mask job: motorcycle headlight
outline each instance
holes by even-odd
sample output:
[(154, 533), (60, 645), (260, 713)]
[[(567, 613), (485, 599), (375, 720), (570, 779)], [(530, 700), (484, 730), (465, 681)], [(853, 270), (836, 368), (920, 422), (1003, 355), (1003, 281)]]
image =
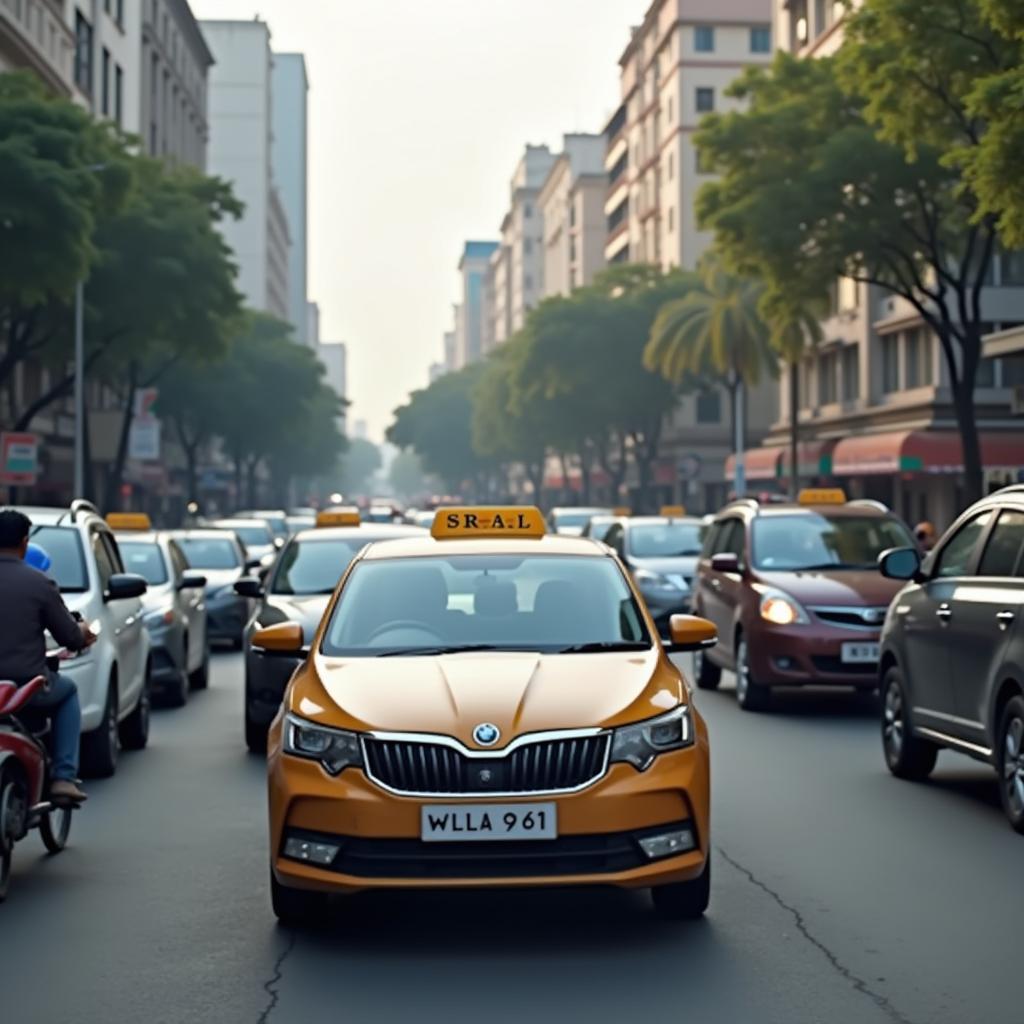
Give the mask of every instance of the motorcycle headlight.
[(681, 589), (665, 575), (651, 570), (643, 569), (637, 569), (632, 572), (637, 585), (641, 590), (660, 591), (670, 591), (675, 592)]
[(667, 714), (632, 725), (622, 727), (614, 730), (610, 758), (611, 762), (628, 762), (641, 771), (647, 770), (659, 754), (691, 746), (694, 742), (694, 731), (689, 706), (681, 705)]
[(328, 728), (289, 714), (284, 723), (284, 752), (290, 755), (318, 761), (329, 774), (338, 776), (346, 767), (361, 767), (363, 762), (360, 741), (357, 733)]
[(810, 620), (806, 612), (798, 602), (788, 594), (774, 588), (761, 587), (760, 614), (762, 619), (775, 625), (807, 624)]

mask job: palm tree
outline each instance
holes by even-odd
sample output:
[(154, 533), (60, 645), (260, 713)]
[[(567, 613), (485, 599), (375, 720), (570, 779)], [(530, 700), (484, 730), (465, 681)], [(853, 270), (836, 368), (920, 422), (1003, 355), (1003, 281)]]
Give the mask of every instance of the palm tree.
[(760, 282), (731, 275), (713, 255), (702, 263), (700, 274), (701, 287), (662, 307), (653, 325), (650, 338), (644, 353), (644, 364), (647, 369), (660, 373), (677, 387), (689, 379), (705, 377), (710, 374), (726, 378), (729, 383), (735, 439), (737, 493), (744, 491), (743, 463), (744, 432), (743, 417), (743, 388), (758, 383), (765, 372), (774, 375), (777, 371), (776, 353), (771, 344), (772, 330), (762, 315), (760, 305), (766, 289)]

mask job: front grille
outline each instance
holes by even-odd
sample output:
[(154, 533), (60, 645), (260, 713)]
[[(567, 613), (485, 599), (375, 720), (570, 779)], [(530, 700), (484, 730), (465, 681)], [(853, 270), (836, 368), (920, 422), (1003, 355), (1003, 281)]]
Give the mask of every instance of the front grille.
[(887, 609), (882, 607), (819, 608), (814, 606), (811, 610), (822, 621), (829, 624), (842, 627), (878, 632), (883, 625)]
[(694, 823), (688, 821), (629, 832), (588, 835), (567, 835), (554, 840), (538, 841), (425, 843), (415, 839), (371, 839), (289, 830), (287, 835), (341, 846), (328, 870), (363, 878), (444, 879), (473, 879), (578, 875), (598, 875), (630, 870), (651, 863), (639, 847), (638, 839), (676, 829), (689, 828), (696, 834)]
[(504, 756), (470, 757), (447, 744), (365, 737), (364, 750), (367, 771), (371, 779), (389, 789), (416, 795), (485, 795), (554, 792), (580, 789), (599, 778), (605, 771), (610, 736), (602, 735), (538, 741), (523, 745)]

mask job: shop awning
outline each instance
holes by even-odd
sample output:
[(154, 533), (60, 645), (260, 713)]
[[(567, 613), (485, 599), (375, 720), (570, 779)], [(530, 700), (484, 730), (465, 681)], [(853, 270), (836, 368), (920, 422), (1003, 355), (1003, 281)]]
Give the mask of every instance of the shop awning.
[[(963, 472), (961, 436), (954, 431), (904, 431), (882, 434), (858, 436), (840, 440), (833, 453), (832, 470), (838, 476), (868, 474), (915, 473), (950, 474)], [(1024, 432), (985, 433), (981, 437), (982, 461), (986, 469), (1016, 469), (1024, 467)]]
[[(766, 447), (748, 450), (744, 455), (744, 471), (746, 480), (775, 480), (781, 475), (781, 462), (785, 449), (780, 447)], [(725, 465), (725, 473), (726, 479), (735, 480), (736, 459), (735, 455), (730, 455), (727, 459)]]
[[(789, 447), (770, 446), (751, 450), (745, 454), (745, 475), (748, 480), (789, 479), (790, 471)], [(832, 457), (836, 442), (832, 440), (799, 442), (797, 455), (799, 474), (802, 478), (832, 475)], [(730, 456), (726, 462), (726, 479), (735, 479), (735, 456)]]

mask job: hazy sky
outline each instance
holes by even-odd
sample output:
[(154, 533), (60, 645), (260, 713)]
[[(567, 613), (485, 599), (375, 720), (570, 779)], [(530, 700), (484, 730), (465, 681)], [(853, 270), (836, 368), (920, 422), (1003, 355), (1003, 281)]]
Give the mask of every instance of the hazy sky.
[(441, 357), (442, 333), (451, 326), (451, 306), (458, 293), (457, 263), (463, 240), (495, 238), (508, 202), (508, 183), (524, 143), (558, 145), (564, 132), (600, 131), (619, 101), (618, 57), (651, 0), (190, 0), (196, 17), (250, 19), (258, 13), (271, 27), (274, 50), (304, 52), (310, 80), (310, 298), (321, 305), (321, 338), (348, 342), (350, 419), (367, 418), (372, 438), (378, 439), (408, 391), (426, 385), (428, 365)]

